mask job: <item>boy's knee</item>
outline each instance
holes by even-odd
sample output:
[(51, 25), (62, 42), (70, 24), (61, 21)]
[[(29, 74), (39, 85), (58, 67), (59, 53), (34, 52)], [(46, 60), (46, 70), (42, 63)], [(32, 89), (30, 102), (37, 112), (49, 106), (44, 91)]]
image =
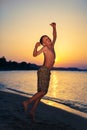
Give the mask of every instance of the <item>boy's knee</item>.
[(47, 92), (43, 91), (42, 92), (43, 97), (45, 95), (46, 95)]

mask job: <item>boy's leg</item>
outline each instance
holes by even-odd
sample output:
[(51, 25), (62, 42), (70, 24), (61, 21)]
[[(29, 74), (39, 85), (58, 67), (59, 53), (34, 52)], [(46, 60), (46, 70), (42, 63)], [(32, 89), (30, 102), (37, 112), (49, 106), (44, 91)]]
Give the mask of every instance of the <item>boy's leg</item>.
[(42, 98), (38, 99), (35, 101), (33, 106), (29, 114), (31, 117), (32, 121), (35, 121), (35, 112), (38, 105), (41, 99)]
[(24, 105), (25, 112), (27, 112), (27, 109), (28, 105), (32, 103), (32, 102), (37, 100), (38, 98), (40, 101), (41, 97), (43, 97), (46, 93), (42, 91), (40, 92), (38, 92), (29, 99), (23, 102), (23, 107)]
[(30, 114), (32, 121), (35, 121), (35, 112), (38, 105), (41, 99), (46, 93), (43, 95), (35, 101), (32, 108), (30, 112)]
[(35, 112), (38, 105), (41, 99), (46, 93), (45, 94), (38, 98), (34, 103), (32, 108), (30, 112), (30, 114), (34, 120), (35, 114)]

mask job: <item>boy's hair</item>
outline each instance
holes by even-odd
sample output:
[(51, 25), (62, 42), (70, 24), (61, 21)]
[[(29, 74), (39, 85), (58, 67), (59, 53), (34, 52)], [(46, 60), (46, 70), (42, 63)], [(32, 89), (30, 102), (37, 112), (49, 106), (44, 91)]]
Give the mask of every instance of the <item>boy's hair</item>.
[(42, 37), (41, 35), (40, 42), (43, 46), (43, 38), (46, 37), (47, 37), (47, 35), (43, 35)]

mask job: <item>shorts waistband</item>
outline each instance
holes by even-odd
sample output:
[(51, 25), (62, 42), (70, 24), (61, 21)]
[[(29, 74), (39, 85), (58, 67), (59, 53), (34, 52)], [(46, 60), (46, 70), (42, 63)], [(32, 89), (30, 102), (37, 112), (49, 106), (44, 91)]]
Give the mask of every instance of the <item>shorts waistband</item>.
[(46, 69), (50, 71), (50, 69), (49, 68), (45, 66), (41, 66), (40, 68)]

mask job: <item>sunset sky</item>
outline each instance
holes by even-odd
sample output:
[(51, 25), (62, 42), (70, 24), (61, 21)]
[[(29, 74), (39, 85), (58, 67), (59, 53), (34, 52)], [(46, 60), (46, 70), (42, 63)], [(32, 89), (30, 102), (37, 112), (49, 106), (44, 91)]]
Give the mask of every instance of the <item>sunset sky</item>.
[(60, 67), (72, 67), (87, 68), (87, 0), (0, 0), (0, 57), (5, 56), (8, 61), (10, 60), (20, 62), (24, 61), (28, 63), (42, 64), (43, 62), (43, 55), (41, 55), (37, 57), (33, 57), (32, 55), (35, 43), (39, 41), (40, 37), (44, 34), (45, 34), (52, 38), (52, 28), (49, 24), (52, 22), (56, 22), (57, 26), (57, 40), (55, 45), (56, 57), (56, 61), (55, 66)]

